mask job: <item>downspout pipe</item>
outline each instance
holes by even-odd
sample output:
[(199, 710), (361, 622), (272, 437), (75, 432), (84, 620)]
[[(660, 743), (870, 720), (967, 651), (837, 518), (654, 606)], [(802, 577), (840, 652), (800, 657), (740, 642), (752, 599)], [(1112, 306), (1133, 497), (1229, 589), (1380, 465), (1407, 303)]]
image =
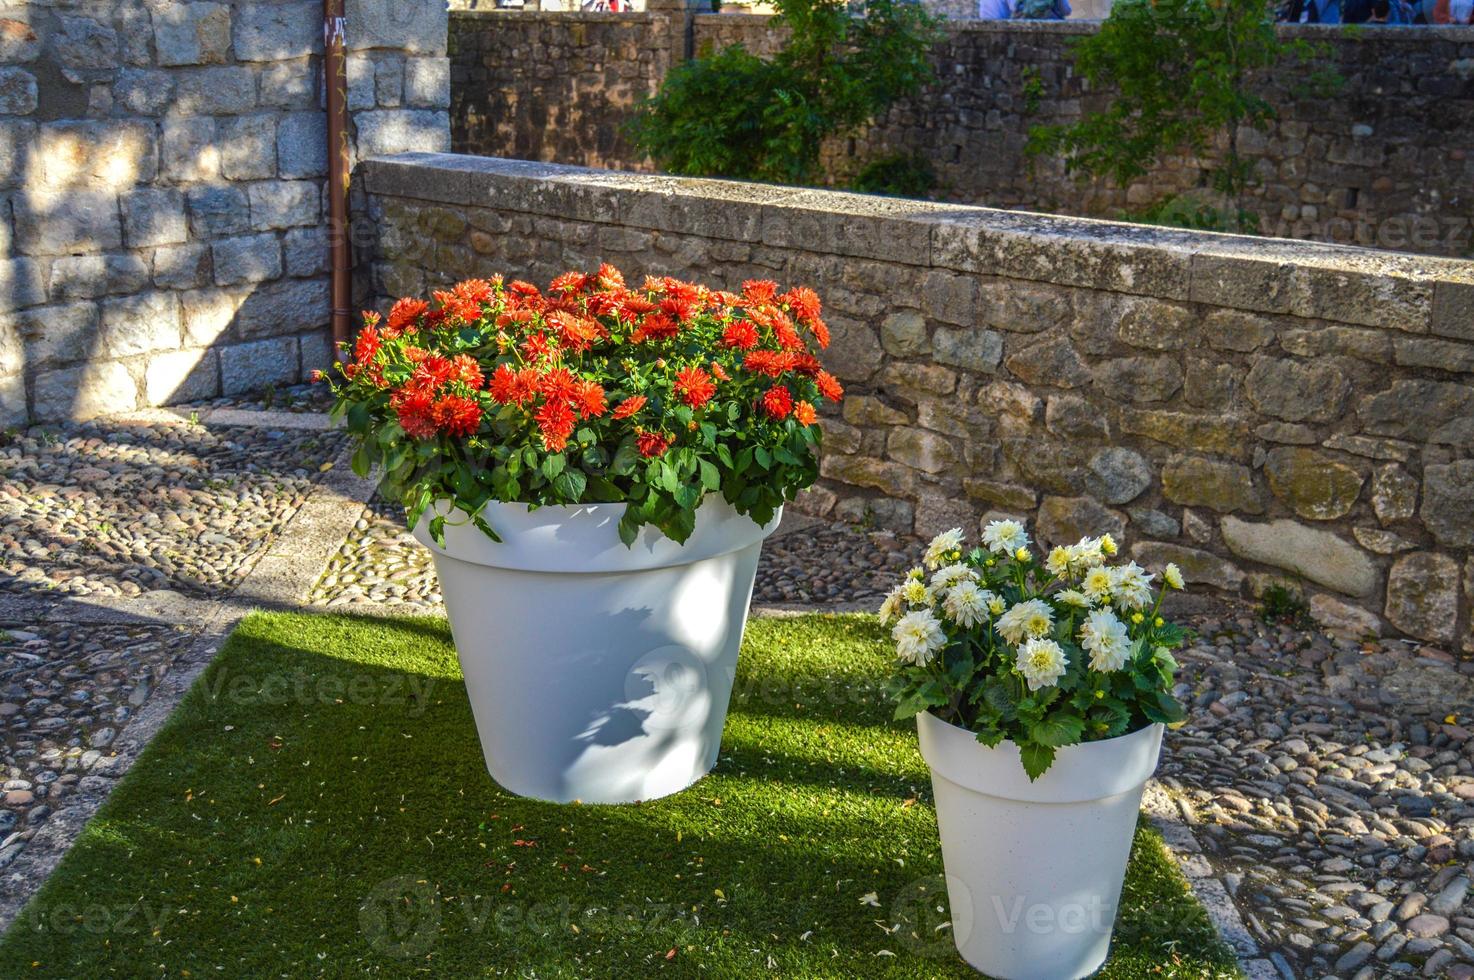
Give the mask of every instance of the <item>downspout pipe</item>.
[(328, 215), (328, 238), (330, 281), (330, 300), (332, 335), (338, 358), (342, 360), (348, 357), (342, 346), (351, 341), (352, 302), (348, 202), (350, 156), (347, 107), (346, 22), (344, 0), (323, 0), (325, 102), (327, 117)]

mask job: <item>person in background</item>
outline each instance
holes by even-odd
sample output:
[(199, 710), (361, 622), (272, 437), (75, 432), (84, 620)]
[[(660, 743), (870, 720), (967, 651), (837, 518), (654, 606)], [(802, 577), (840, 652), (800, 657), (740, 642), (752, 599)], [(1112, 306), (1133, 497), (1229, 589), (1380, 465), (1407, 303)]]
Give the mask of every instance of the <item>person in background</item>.
[(1353, 24), (1411, 25), (1413, 21), (1413, 11), (1401, 0), (1342, 0), (1342, 23)]
[(1432, 23), (1443, 25), (1463, 25), (1474, 24), (1474, 0), (1437, 0), (1434, 7)]
[(1042, 19), (1063, 20), (1069, 17), (1072, 9), (1068, 0), (979, 0), (978, 11), (978, 18), (988, 20), (1029, 19)]

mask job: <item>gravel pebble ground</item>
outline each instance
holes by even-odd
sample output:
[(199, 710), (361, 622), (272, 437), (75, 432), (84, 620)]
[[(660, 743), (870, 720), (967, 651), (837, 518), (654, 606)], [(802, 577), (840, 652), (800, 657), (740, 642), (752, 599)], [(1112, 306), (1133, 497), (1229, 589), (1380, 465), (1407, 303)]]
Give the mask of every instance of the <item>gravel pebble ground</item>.
[(340, 433), (209, 426), (184, 422), (124, 426), (93, 424), (30, 430), (0, 444), (0, 592), (130, 595), (165, 589), (198, 596), (217, 595), (230, 588), (304, 499), (321, 467), (334, 457), (344, 437)]
[[(1335, 638), (1315, 629), (1267, 624), (1248, 606), (1216, 603), (1185, 618), (1199, 636), (1182, 654), (1179, 694), (1192, 705), (1191, 723), (1169, 734), (1159, 774), (1260, 945), (1282, 977), (1357, 980), (1398, 976), (1474, 978), (1474, 835), (1474, 665), (1397, 641), (1362, 643)], [(820, 608), (871, 608), (924, 551), (924, 541), (847, 525), (808, 523), (798, 532), (775, 535), (764, 547), (754, 602)], [(441, 599), (428, 553), (413, 541), (397, 508), (376, 500), (312, 593), (314, 604), (341, 608), (388, 602), (437, 611)]]
[(0, 803), (0, 869), (8, 866), (58, 806), (64, 806), (83, 779), (111, 773), (114, 741), (190, 641), (193, 632), (184, 626), (23, 624), (0, 622)]

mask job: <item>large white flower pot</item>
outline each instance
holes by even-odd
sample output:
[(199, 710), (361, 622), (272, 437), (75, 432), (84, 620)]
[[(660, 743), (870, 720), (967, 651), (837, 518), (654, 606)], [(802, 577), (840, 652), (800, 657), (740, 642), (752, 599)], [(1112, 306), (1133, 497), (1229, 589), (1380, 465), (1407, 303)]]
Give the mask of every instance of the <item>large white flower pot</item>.
[(629, 548), (616, 532), (625, 505), (549, 506), (531, 510), (524, 504), (488, 503), (482, 515), (504, 540), (495, 543), (470, 523), (446, 524), (443, 549), (429, 536), (427, 515), (413, 533), (431, 549), (489, 773), (507, 791), (544, 800), (613, 803), (652, 799), (683, 790), (716, 764), (762, 540), (778, 525), (759, 526), (716, 495), (708, 495), (698, 510), (694, 532), (683, 545), (646, 526)]
[(1033, 784), (1026, 777), (1016, 745), (1009, 741), (991, 749), (976, 741), (975, 734), (924, 713), (918, 716), (919, 749), (931, 770), (955, 940), (962, 957), (976, 969), (1000, 980), (1071, 980), (1092, 974), (1106, 959), (1144, 787), (1158, 762), (1163, 726), (1153, 725), (1126, 736), (1059, 749), (1053, 766)]

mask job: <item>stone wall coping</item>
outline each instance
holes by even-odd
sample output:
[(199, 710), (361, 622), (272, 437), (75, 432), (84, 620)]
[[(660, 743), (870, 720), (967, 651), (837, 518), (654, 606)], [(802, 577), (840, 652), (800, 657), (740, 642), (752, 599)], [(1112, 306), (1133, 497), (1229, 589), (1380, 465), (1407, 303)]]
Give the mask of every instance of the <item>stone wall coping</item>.
[(366, 160), (361, 172), (369, 193), (458, 206), (473, 206), (775, 246), (823, 249), (837, 255), (983, 274), (1003, 272), (1014, 278), (1406, 331), (1468, 337), (1467, 315), (1474, 302), (1474, 262), (1339, 245), (1182, 230), (1091, 219), (793, 187), (610, 171), (547, 163), (442, 153), (407, 153)]

